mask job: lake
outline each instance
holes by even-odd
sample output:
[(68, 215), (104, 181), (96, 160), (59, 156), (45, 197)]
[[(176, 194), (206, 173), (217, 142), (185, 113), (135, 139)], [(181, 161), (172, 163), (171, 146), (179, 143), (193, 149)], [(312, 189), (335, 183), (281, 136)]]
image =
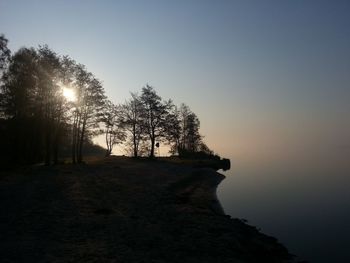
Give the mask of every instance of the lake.
[(306, 156), (302, 154), (297, 155), (290, 159), (280, 159), (265, 161), (246, 158), (242, 159), (231, 156), (231, 171), (221, 172), (226, 175), (226, 179), (221, 183), (218, 189), (218, 196), (225, 212), (233, 217), (247, 219), (249, 223), (261, 229), (264, 233), (275, 237), (289, 249), (291, 253), (297, 255), (300, 260), (306, 260), (310, 262), (350, 262), (350, 202), (350, 169), (349, 148), (334, 152)]

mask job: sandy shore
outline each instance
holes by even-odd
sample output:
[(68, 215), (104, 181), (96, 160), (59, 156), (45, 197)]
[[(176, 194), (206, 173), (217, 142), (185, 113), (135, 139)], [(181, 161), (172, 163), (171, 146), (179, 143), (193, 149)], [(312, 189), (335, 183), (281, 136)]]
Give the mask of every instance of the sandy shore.
[(1, 262), (175, 262), (289, 262), (290, 256), (287, 250), (273, 238), (262, 234), (257, 229), (229, 216), (225, 215), (216, 196), (216, 187), (225, 177), (211, 168), (199, 167), (190, 163), (176, 163), (164, 160), (158, 161), (135, 160), (123, 157), (113, 157), (83, 165), (63, 165), (52, 167), (27, 167), (2, 173), (0, 177), (0, 248)]

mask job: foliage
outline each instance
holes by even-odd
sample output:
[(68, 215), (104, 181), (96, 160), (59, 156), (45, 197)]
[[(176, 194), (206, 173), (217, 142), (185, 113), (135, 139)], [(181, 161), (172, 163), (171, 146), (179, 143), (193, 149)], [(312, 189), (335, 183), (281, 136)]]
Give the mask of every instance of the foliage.
[(110, 101), (107, 100), (105, 104), (101, 119), (105, 126), (104, 132), (105, 136), (105, 140), (107, 148), (106, 152), (106, 156), (108, 156), (112, 153), (114, 145), (122, 143), (126, 138), (126, 134), (120, 112), (121, 112), (121, 106), (115, 105)]
[(144, 109), (143, 114), (143, 124), (145, 133), (148, 137), (150, 142), (150, 151), (149, 155), (152, 159), (154, 156), (154, 152), (156, 140), (161, 140), (166, 137), (166, 125), (167, 117), (172, 106), (171, 100), (167, 101), (162, 101), (162, 99), (157, 93), (153, 87), (147, 85), (142, 88), (142, 93), (140, 99)]
[[(98, 118), (104, 104), (105, 97), (102, 85), (91, 73), (87, 72), (84, 66), (77, 64), (67, 56), (59, 56), (47, 46), (39, 46), (39, 48), (21, 48), (10, 58), (7, 67), (4, 71), (1, 80), (0, 96), (1, 100), (0, 115), (3, 120), (3, 127), (2, 132), (9, 142), (6, 147), (6, 153), (13, 162), (26, 163), (33, 163), (43, 161), (48, 165), (52, 162), (57, 163), (59, 152), (59, 146), (70, 137), (72, 138), (72, 162), (82, 162), (83, 143), (93, 134), (98, 125)], [(78, 100), (74, 102), (69, 101), (63, 95), (63, 87), (69, 87), (75, 90)], [(1, 46), (1, 50), (6, 50), (6, 47)]]
[[(160, 141), (170, 145), (171, 153), (184, 157), (200, 156), (204, 158), (215, 155), (204, 143), (199, 132), (200, 122), (198, 118), (187, 105), (183, 104), (179, 107), (175, 106), (171, 100), (163, 100), (153, 87), (148, 84), (142, 88), (141, 93), (131, 93), (131, 98), (121, 105), (116, 105), (107, 99), (101, 82), (83, 65), (78, 63), (68, 56), (62, 56), (53, 51), (46, 45), (35, 48), (21, 48), (12, 55), (7, 46), (8, 40), (0, 34), (0, 69), (1, 73), (0, 100), (0, 130), (1, 154), (2, 160), (18, 163), (34, 163), (43, 161), (48, 165), (52, 163), (58, 163), (60, 157), (65, 156), (69, 147), (73, 164), (83, 162), (84, 145), (91, 145), (91, 141), (94, 136), (103, 133), (105, 137), (106, 147), (106, 156), (111, 154), (115, 145), (124, 143), (131, 150), (131, 154), (135, 157), (148, 155), (152, 159), (155, 155), (155, 147)], [(71, 93), (71, 97), (64, 94), (67, 90)]]
[(123, 104), (121, 106), (121, 113), (120, 115), (123, 126), (128, 134), (128, 138), (127, 145), (131, 146), (131, 152), (134, 157), (139, 157), (139, 151), (140, 143), (144, 138), (144, 131), (143, 118), (144, 106), (141, 101), (137, 93), (131, 93), (131, 98)]
[(0, 73), (1, 71), (1, 70), (5, 69), (6, 66), (9, 61), (11, 52), (10, 51), (7, 46), (8, 41), (2, 33), (0, 36)]

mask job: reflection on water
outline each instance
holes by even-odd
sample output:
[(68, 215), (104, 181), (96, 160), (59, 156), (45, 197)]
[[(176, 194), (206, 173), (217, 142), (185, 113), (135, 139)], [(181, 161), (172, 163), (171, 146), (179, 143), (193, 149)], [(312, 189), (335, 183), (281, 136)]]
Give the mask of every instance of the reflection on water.
[(312, 156), (306, 159), (296, 158), (292, 160), (279, 160), (278, 163), (268, 162), (241, 161), (231, 157), (232, 166), (230, 171), (224, 173), (227, 177), (219, 186), (218, 195), (226, 213), (234, 217), (249, 219), (249, 223), (262, 229), (264, 233), (274, 236), (287, 246), (291, 252), (310, 262), (350, 262), (350, 255), (348, 251), (350, 240), (350, 164), (349, 155), (326, 157), (322, 156)]

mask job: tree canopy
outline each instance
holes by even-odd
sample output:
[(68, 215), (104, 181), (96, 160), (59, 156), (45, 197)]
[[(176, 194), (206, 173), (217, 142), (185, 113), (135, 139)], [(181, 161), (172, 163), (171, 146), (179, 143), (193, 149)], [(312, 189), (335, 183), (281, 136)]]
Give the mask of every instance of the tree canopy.
[(67, 55), (59, 55), (46, 45), (35, 48), (28, 48), (24, 47), (12, 54), (7, 47), (8, 40), (1, 34), (0, 39), (0, 131), (1, 153), (2, 160), (10, 161), (18, 163), (28, 163), (45, 162), (45, 164), (57, 163), (61, 157), (67, 157), (67, 152), (70, 147), (70, 156), (73, 163), (79, 163), (83, 161), (84, 146), (91, 145), (92, 137), (104, 133), (106, 145), (106, 155), (111, 155), (114, 145), (121, 144), (128, 148), (131, 155), (135, 157), (145, 155), (155, 158), (155, 147), (159, 146), (159, 142), (170, 145), (170, 153), (185, 156), (189, 153), (204, 152), (210, 155), (214, 154), (203, 142), (203, 137), (199, 133), (200, 121), (187, 105), (183, 104), (178, 107), (169, 99), (164, 101), (153, 86), (146, 84), (139, 93), (131, 93), (131, 97), (120, 105), (115, 104), (108, 99), (102, 84), (84, 65), (78, 63)]

